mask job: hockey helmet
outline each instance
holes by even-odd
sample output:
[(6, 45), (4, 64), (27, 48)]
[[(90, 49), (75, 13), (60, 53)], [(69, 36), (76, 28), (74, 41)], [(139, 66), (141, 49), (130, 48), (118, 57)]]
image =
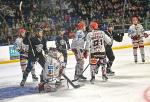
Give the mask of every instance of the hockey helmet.
[(56, 48), (52, 47), (51, 48), (50, 46), (48, 55), (53, 58), (58, 59), (59, 59), (60, 55), (60, 54)]
[(27, 31), (23, 28), (21, 28), (17, 31), (20, 33), (18, 34), (23, 33)]
[(90, 24), (90, 28), (94, 29), (94, 30), (98, 29), (98, 24), (95, 22), (91, 22)]
[(79, 24), (78, 22), (77, 28), (80, 29), (84, 29), (85, 25), (85, 23), (84, 22), (80, 22)]

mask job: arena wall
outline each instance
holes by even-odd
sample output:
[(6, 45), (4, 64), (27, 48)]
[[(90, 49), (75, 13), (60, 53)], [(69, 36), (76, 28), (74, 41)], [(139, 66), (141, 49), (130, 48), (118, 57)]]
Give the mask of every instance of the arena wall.
[[(0, 64), (11, 63), (20, 61), (19, 60), (19, 53), (12, 48), (13, 45), (9, 45), (11, 46), (0, 46)], [(129, 38), (127, 33), (125, 33), (124, 37), (122, 42), (115, 42), (114, 40), (113, 49), (115, 50), (127, 48), (131, 48), (132, 47), (131, 43), (131, 39)], [(55, 42), (53, 41), (48, 41), (47, 44), (48, 49), (50, 47), (55, 47)], [(144, 39), (145, 43), (143, 44), (147, 45), (150, 45), (150, 35), (148, 38)], [(72, 51), (68, 51), (68, 54), (71, 55), (73, 54)], [(150, 31), (145, 31), (149, 34), (150, 34)], [(68, 41), (71, 43), (72, 41), (73, 40)]]

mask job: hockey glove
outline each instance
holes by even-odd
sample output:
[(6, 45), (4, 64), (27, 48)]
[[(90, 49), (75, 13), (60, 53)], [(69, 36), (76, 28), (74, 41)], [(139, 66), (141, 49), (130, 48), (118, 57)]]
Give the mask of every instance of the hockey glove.
[(147, 38), (149, 35), (146, 33), (144, 33), (144, 37)]
[(73, 53), (76, 54), (78, 53), (76, 49), (72, 49)]
[(124, 33), (120, 33), (121, 36), (124, 36)]
[(86, 49), (83, 54), (84, 58), (87, 59), (88, 55), (88, 51)]
[(131, 39), (135, 40), (139, 40), (140, 39), (140, 35), (134, 35), (136, 36), (131, 36)]

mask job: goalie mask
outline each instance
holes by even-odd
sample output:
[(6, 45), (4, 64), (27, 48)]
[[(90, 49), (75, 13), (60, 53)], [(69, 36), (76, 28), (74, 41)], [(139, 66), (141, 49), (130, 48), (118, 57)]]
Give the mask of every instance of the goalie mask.
[(52, 58), (59, 59), (60, 55), (60, 54), (56, 48), (51, 47), (50, 46), (48, 55), (52, 57)]

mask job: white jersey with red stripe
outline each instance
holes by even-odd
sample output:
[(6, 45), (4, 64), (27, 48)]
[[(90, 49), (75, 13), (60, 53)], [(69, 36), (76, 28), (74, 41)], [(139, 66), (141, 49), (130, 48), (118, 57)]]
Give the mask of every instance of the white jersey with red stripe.
[(24, 51), (28, 51), (29, 47), (29, 46), (24, 44), (23, 42), (23, 38), (19, 37), (15, 40), (14, 47), (13, 48), (19, 51), (22, 51), (20, 50)]
[(85, 43), (85, 35), (83, 31), (84, 30), (78, 30), (75, 35), (75, 38), (72, 40), (71, 49), (84, 49)]
[(131, 37), (138, 36), (139, 35), (141, 37), (145, 36), (143, 35), (144, 33), (144, 29), (142, 25), (140, 24), (134, 25), (134, 24), (130, 26), (128, 32), (128, 36)]
[(108, 34), (107, 36), (103, 31), (97, 30), (93, 30), (93, 31), (88, 33), (86, 39), (86, 44), (85, 49), (89, 51), (90, 49), (90, 53), (103, 52), (105, 52), (105, 44), (111, 45), (109, 44), (111, 44), (111, 40), (109, 36), (108, 38)]

